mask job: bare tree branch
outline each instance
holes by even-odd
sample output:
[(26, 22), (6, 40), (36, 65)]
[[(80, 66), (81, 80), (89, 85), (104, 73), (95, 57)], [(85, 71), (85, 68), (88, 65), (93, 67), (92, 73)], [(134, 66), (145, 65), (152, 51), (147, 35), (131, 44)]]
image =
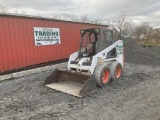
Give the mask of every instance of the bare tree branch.
[(1, 3), (0, 8), (0, 12), (4, 13), (8, 13), (9, 11), (9, 10), (8, 6), (2, 5)]
[(14, 10), (13, 12), (14, 14), (18, 14), (18, 10)]
[(103, 21), (99, 19), (95, 20), (89, 22), (91, 23), (96, 24), (103, 24)]
[(131, 21), (127, 21), (124, 23), (124, 27), (122, 31), (123, 31), (124, 38), (125, 37), (132, 37), (134, 32), (135, 26), (135, 24), (130, 20)]
[(113, 26), (119, 29), (119, 38), (123, 37), (122, 36), (122, 30), (124, 29), (124, 25), (126, 21), (127, 16), (126, 13), (122, 12), (121, 12), (118, 17), (113, 19), (112, 22)]
[(27, 11), (24, 9), (23, 8), (20, 12), (20, 14), (25, 15), (26, 15)]
[(144, 22), (143, 20), (140, 24), (135, 27), (134, 34), (135, 35), (137, 40), (141, 39), (145, 39), (149, 38), (150, 34), (150, 32), (151, 28), (149, 22)]
[(81, 17), (81, 22), (87, 23), (88, 21), (89, 23), (89, 19), (87, 15), (86, 14), (82, 16)]
[(75, 15), (71, 14), (64, 13), (60, 15), (53, 15), (52, 17), (56, 19), (61, 20), (74, 21), (78, 21), (77, 17)]

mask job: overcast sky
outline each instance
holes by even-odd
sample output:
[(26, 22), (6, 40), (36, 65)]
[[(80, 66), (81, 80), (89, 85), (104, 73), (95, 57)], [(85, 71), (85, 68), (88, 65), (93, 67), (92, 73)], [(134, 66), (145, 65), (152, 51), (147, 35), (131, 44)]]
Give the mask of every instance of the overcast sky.
[(152, 26), (160, 26), (160, 0), (0, 0), (0, 4), (7, 5), (10, 9), (15, 10), (20, 10), (25, 9), (27, 12), (27, 14), (35, 15), (50, 16), (51, 16), (64, 13), (73, 14), (77, 16), (80, 16), (85, 14), (89, 16), (92, 19), (111, 19), (117, 16), (122, 11), (123, 11), (128, 14), (128, 19), (134, 20), (136, 22), (144, 21), (148, 21), (150, 22)]

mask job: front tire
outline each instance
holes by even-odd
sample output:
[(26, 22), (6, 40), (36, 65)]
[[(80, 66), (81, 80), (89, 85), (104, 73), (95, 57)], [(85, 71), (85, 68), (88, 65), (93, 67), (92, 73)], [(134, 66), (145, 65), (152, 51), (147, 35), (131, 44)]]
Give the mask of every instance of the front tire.
[(110, 71), (109, 67), (105, 64), (101, 63), (103, 64), (99, 64), (95, 69), (94, 73), (96, 81), (97, 86), (101, 87), (109, 83), (110, 81)]

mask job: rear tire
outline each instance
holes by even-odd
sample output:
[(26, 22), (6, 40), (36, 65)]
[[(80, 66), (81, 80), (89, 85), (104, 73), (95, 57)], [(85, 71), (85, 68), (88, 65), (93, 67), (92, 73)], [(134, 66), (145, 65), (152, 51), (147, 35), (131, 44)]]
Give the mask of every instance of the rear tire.
[(99, 64), (95, 69), (94, 74), (96, 81), (97, 86), (101, 87), (109, 83), (110, 81), (110, 71), (109, 67), (105, 64)]
[(122, 68), (121, 64), (116, 61), (114, 63), (113, 61), (110, 65), (111, 79), (112, 80), (116, 80), (116, 81), (120, 79), (122, 74)]

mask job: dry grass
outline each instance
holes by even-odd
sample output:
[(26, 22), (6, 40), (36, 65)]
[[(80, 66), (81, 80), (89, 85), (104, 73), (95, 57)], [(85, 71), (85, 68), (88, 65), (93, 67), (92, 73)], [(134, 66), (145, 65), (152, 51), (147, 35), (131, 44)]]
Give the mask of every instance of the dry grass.
[(145, 46), (148, 46), (151, 47), (149, 46), (153, 47), (151, 46), (156, 47), (160, 47), (160, 39), (146, 39), (142, 40), (136, 40), (137, 44)]

